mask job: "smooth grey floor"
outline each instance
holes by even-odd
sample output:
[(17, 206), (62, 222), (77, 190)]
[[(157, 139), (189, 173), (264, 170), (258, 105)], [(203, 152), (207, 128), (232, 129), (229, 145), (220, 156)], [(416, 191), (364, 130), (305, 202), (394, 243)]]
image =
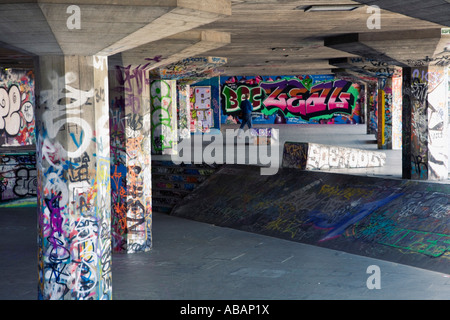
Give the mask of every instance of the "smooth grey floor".
[[(318, 247), (216, 226), (161, 214), (154, 213), (153, 226), (153, 250), (147, 253), (133, 254), (114, 254), (112, 260), (113, 300), (256, 300), (312, 300), (323, 299), (330, 300), (353, 299), (361, 300), (396, 299), (448, 299), (450, 295), (450, 276), (444, 274)], [(0, 300), (37, 300), (36, 208), (5, 209), (0, 207)], [(381, 271), (381, 289), (368, 289), (366, 283), (370, 275), (366, 269), (372, 265), (378, 265)]]

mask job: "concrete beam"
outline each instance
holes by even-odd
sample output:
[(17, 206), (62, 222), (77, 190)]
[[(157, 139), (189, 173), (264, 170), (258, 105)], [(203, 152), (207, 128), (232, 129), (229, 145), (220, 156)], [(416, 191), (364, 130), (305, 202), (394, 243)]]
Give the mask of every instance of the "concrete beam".
[(325, 38), (324, 42), (325, 46), (360, 56), (370, 60), (381, 61), (390, 65), (396, 65), (401, 67), (440, 64), (446, 64), (450, 63), (450, 51), (447, 46), (450, 39), (450, 34), (446, 34), (439, 27), (434, 29), (418, 30), (395, 31), (370, 33), (350, 34)]
[(184, 59), (201, 55), (211, 50), (219, 48), (231, 42), (231, 37), (229, 33), (220, 32), (209, 30), (190, 30), (149, 44), (143, 45), (133, 49), (121, 53), (123, 64), (127, 65), (131, 64), (135, 65), (144, 64), (148, 70), (151, 70), (175, 63)]
[(360, 74), (359, 75), (373, 78), (390, 77), (398, 75), (401, 75), (401, 68), (383, 61), (376, 60), (362, 57), (357, 57), (355, 58), (346, 58), (330, 59), (329, 61), (330, 65)]
[(231, 14), (231, 0), (208, 0), (204, 1), (184, 0), (134, 0), (123, 3), (116, 0), (75, 0), (71, 1), (65, 0), (17, 1), (7, 0), (0, 1), (0, 42), (28, 51), (36, 55), (100, 55), (107, 56), (123, 51), (185, 31), (193, 29)]
[(109, 55), (138, 47), (138, 46), (174, 35), (178, 33), (193, 29), (205, 24), (210, 23), (220, 18), (231, 14), (231, 2), (228, 0), (210, 0), (204, 1), (180, 0), (177, 7), (132, 33), (113, 44), (102, 49), (98, 54), (103, 55)]

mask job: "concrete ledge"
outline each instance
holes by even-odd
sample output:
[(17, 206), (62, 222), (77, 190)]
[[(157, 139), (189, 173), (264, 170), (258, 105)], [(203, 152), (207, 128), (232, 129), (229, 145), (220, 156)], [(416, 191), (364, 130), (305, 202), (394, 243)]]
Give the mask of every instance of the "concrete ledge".
[(385, 153), (353, 148), (301, 142), (285, 142), (283, 152), (282, 167), (287, 168), (295, 168), (305, 170), (323, 170), (345, 168), (359, 168), (380, 167), (385, 165), (386, 157)]
[(279, 139), (278, 135), (278, 131), (273, 129), (274, 128), (253, 128), (251, 129), (250, 130), (250, 134), (253, 139), (253, 144), (256, 145), (265, 144), (269, 145), (273, 142), (271, 141), (276, 141)]

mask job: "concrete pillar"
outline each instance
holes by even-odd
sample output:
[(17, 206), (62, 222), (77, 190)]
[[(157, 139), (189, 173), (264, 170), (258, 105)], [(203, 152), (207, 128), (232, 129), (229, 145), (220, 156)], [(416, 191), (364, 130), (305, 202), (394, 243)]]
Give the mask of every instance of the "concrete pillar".
[(378, 108), (377, 104), (378, 98), (377, 99), (378, 93), (378, 83), (374, 81), (369, 81), (367, 87), (367, 134), (373, 134), (377, 135), (378, 119)]
[(150, 86), (151, 112), (151, 123), (152, 153), (159, 155), (163, 154), (172, 155), (177, 154), (177, 144), (178, 140), (177, 133), (177, 91), (176, 80), (164, 80), (152, 80)]
[(403, 179), (434, 180), (443, 180), (448, 179), (448, 100), (448, 67), (440, 66), (424, 66), (422, 67), (407, 67), (403, 69), (403, 151), (402, 155)]
[(190, 131), (191, 116), (190, 105), (190, 84), (179, 84), (177, 86), (178, 98), (177, 103), (178, 101), (178, 111), (177, 115), (178, 119), (178, 139), (190, 139), (191, 136)]
[(378, 128), (377, 133), (378, 149), (401, 149), (401, 107), (402, 109), (401, 100), (401, 75), (396, 75), (391, 77), (383, 77), (378, 79)]
[(130, 253), (150, 251), (152, 245), (151, 168), (150, 103), (150, 83), (145, 65), (122, 65), (121, 58), (115, 59), (110, 63), (111, 131), (111, 156), (112, 160), (111, 173), (112, 205), (112, 239), (113, 251)]
[(36, 109), (38, 189), (37, 193), (38, 207), (38, 291), (40, 299), (111, 299), (112, 289), (111, 285), (110, 192), (110, 167), (107, 58), (98, 56), (43, 56), (38, 59), (36, 78), (38, 100)]

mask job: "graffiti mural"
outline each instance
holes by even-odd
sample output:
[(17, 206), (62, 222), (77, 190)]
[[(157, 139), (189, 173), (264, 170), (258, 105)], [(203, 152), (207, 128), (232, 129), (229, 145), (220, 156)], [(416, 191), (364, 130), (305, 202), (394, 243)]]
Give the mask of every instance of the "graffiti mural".
[(170, 154), (175, 153), (178, 139), (177, 136), (177, 118), (176, 111), (177, 107), (176, 84), (176, 80), (153, 80), (150, 85), (151, 111), (152, 151), (153, 154)]
[(36, 159), (35, 152), (29, 152), (27, 153), (8, 153), (0, 154), (0, 201), (4, 201), (37, 196), (37, 182)]
[(211, 87), (207, 86), (192, 86), (191, 89), (190, 99), (191, 119), (190, 128), (191, 132), (209, 132), (214, 126), (214, 112), (212, 102)]
[(178, 123), (178, 139), (190, 139), (191, 114), (190, 97), (191, 94), (190, 85), (177, 85), (178, 99), (177, 98), (178, 105), (177, 111)]
[[(213, 129), (220, 129), (221, 118), (220, 101), (220, 77), (212, 77), (214, 78), (206, 79), (202, 80), (191, 85), (190, 104), (191, 112), (192, 116), (191, 123), (191, 132), (195, 133), (202, 132), (209, 132)], [(196, 98), (194, 88), (208, 88), (210, 91), (210, 93), (206, 93), (210, 99), (210, 107), (206, 108), (197, 108), (197, 110), (204, 111), (199, 114), (202, 119), (204, 119), (200, 121), (207, 121), (203, 123), (198, 121), (197, 113), (195, 107), (196, 103), (197, 105)], [(197, 97), (201, 100), (201, 95)]]
[(222, 122), (232, 122), (239, 112), (239, 105), (243, 94), (248, 93), (254, 108), (253, 123), (361, 123), (361, 113), (360, 102), (358, 98), (360, 89), (359, 85), (348, 81), (336, 79), (332, 76), (323, 75), (321, 76), (279, 77), (275, 79), (268, 77), (257, 77), (249, 79), (232, 77), (222, 82), (222, 109), (223, 113)]
[(21, 146), (29, 146), (35, 144), (35, 120), (34, 116), (35, 102), (35, 96), (34, 73), (30, 71), (7, 69), (0, 71), (0, 147)]

